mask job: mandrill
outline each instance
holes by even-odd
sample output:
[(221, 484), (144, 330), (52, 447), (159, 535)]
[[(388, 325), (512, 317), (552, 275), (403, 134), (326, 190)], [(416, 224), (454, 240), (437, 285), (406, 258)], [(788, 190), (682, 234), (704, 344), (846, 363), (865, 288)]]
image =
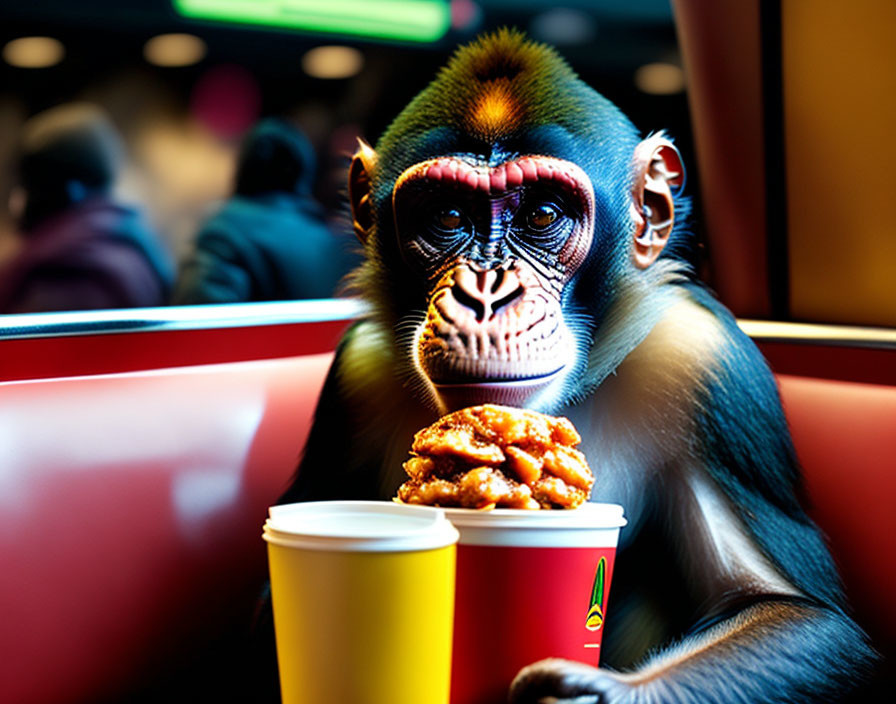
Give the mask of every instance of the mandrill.
[(452, 410), (490, 401), (570, 417), (584, 438), (581, 448), (598, 476), (591, 500), (624, 505), (629, 522), (621, 537), (600, 668), (555, 659), (531, 664), (508, 684), (510, 701), (729, 703), (838, 701), (865, 677), (874, 655), (849, 615), (832, 560), (818, 529), (802, 510), (800, 475), (773, 376), (755, 346), (739, 329), (733, 317), (695, 277), (682, 257), (688, 204), (681, 194), (685, 174), (677, 148), (662, 132), (644, 138), (614, 105), (582, 82), (553, 50), (512, 31), (500, 31), (465, 46), (393, 122), (374, 148), (362, 143), (349, 168), (349, 191), (355, 231), (364, 244), (367, 259), (353, 277), (372, 312), (344, 335), (330, 370), (300, 467), (282, 502), (334, 499), (391, 499), (404, 478), (402, 467), (415, 432)]

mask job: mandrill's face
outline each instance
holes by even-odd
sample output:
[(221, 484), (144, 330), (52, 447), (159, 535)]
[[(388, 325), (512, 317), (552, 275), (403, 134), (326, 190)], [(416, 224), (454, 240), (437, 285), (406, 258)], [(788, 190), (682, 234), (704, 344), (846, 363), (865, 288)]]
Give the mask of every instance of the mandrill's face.
[(571, 162), (547, 156), (512, 157), (494, 164), (466, 155), (435, 158), (409, 167), (394, 184), (392, 202), (398, 239), (405, 262), (428, 282), (428, 308), (424, 321), (417, 327), (413, 352), (418, 372), (427, 379), (444, 411), (485, 401), (521, 405), (561, 380), (576, 363), (577, 344), (561, 313), (564, 289), (584, 261), (591, 245), (594, 227), (594, 195), (591, 181), (581, 168)]
[(551, 412), (575, 399), (615, 369), (622, 332), (610, 330), (617, 319), (610, 307), (627, 304), (626, 292), (647, 285), (635, 270), (648, 268), (658, 257), (674, 226), (672, 188), (681, 182), (682, 172), (676, 150), (660, 133), (639, 141), (637, 130), (614, 105), (583, 83), (553, 51), (508, 30), (460, 51), (438, 77), (407, 106), (373, 148), (362, 143), (349, 170), (349, 192), (355, 230), (367, 247), (366, 294), (377, 306), (380, 319), (395, 335), (400, 373), (409, 372), (408, 387), (421, 387), (430, 404), (443, 412), (480, 403), (495, 403)]

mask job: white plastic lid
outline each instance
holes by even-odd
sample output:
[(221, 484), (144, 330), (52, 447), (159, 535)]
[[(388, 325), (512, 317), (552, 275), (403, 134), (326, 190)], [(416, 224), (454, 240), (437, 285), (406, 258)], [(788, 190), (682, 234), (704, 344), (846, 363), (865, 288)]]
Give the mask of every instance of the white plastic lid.
[(573, 509), (538, 510), (516, 509), (501, 509), (485, 510), (450, 508), (443, 509), (453, 524), (466, 526), (517, 527), (548, 529), (573, 529), (590, 530), (596, 528), (618, 528), (626, 525), (623, 507), (617, 504), (587, 502)]
[(627, 524), (622, 505), (588, 502), (574, 509), (540, 510), (510, 509), (479, 510), (450, 508), (444, 509), (446, 515), (460, 532), (460, 543), (467, 545), (482, 545), (532, 547), (615, 547), (618, 540), (619, 529)]
[(269, 517), (264, 526), (263, 538), (270, 543), (288, 547), (319, 550), (377, 552), (397, 552), (435, 549), (456, 543), (458, 539), (458, 532), (446, 518), (443, 510), (434, 508), (373, 501), (324, 501), (273, 506), (269, 508)]

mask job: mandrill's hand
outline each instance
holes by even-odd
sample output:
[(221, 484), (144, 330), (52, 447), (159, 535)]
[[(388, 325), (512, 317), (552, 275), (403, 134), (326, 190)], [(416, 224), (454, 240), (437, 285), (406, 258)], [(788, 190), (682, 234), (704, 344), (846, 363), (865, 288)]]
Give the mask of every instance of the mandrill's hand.
[(545, 659), (522, 669), (511, 684), (509, 695), (509, 704), (629, 704), (635, 701), (634, 690), (612, 672), (595, 668), (585, 664), (561, 659)]

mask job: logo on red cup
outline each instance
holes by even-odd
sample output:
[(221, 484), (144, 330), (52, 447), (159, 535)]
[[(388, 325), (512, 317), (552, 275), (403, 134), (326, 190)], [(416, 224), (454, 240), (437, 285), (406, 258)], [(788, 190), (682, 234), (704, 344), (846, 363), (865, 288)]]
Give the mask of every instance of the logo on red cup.
[(586, 617), (585, 626), (588, 631), (598, 631), (602, 626), (604, 618), (604, 610), (605, 596), (604, 591), (606, 567), (606, 558), (601, 556), (596, 569), (595, 576), (591, 594), (591, 598), (588, 612)]

